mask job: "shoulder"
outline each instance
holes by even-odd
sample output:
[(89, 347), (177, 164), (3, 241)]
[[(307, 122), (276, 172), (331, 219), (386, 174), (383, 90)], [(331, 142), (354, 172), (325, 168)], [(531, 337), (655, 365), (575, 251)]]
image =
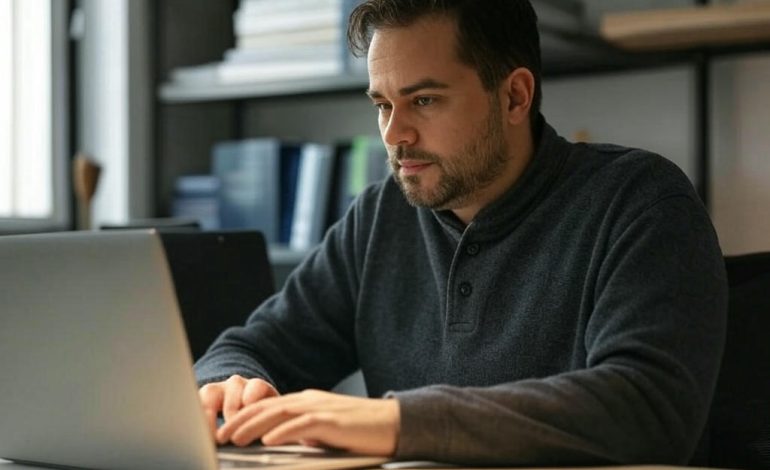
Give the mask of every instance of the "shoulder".
[(629, 198), (649, 204), (661, 199), (676, 196), (699, 199), (689, 179), (677, 165), (660, 155), (649, 151), (609, 144), (574, 144), (567, 165), (567, 178), (575, 178), (575, 183), (596, 194), (605, 194), (614, 198), (619, 197)]

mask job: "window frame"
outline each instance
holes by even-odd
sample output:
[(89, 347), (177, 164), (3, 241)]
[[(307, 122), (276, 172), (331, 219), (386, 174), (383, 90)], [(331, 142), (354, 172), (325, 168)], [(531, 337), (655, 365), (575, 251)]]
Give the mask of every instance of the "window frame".
[(0, 233), (8, 234), (68, 230), (72, 225), (71, 186), (69, 176), (72, 150), (69, 131), (70, 121), (70, 41), (68, 27), (71, 1), (48, 0), (51, 8), (51, 79), (50, 83), (51, 109), (50, 123), (51, 137), (51, 212), (48, 217), (32, 218), (17, 216), (0, 216)]

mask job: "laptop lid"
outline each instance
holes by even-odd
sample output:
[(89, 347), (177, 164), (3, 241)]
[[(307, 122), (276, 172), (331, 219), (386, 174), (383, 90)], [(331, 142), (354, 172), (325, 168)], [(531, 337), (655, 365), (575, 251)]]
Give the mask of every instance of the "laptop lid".
[(161, 241), (156, 234), (150, 232), (78, 233), (0, 237), (0, 298), (3, 302), (0, 326), (0, 458), (57, 466), (122, 469), (178, 468), (209, 470), (217, 468), (216, 455), (198, 400), (189, 351)]

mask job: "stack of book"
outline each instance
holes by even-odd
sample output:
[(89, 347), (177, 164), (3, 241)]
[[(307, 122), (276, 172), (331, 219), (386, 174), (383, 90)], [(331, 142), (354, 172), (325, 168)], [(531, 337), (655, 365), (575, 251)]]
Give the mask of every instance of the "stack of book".
[(222, 62), (178, 68), (171, 72), (171, 82), (179, 85), (234, 84), (267, 82), (365, 73), (365, 61), (353, 58), (347, 50), (345, 29), (348, 14), (359, 0), (242, 0), (233, 17), (233, 25), (236, 47), (225, 52)]
[(289, 142), (270, 137), (220, 142), (212, 149), (212, 175), (179, 176), (172, 212), (172, 216), (198, 219), (204, 228), (239, 229), (256, 229), (262, 232), (269, 243), (283, 245), (295, 250), (307, 250), (320, 242), (329, 226), (345, 213), (354, 197), (369, 184), (382, 180), (389, 175), (386, 150), (379, 137), (360, 136), (336, 146), (307, 142)]

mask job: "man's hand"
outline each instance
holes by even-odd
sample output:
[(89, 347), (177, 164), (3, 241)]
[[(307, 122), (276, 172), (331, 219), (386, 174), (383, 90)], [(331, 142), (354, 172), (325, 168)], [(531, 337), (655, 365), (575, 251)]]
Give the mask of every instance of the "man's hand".
[(216, 436), (220, 444), (231, 442), (239, 446), (245, 446), (261, 438), (264, 445), (279, 445), (298, 442), (308, 445), (324, 445), (362, 454), (390, 456), (395, 452), (400, 424), (400, 409), (397, 399), (371, 399), (347, 396), (313, 390), (278, 397), (263, 399), (245, 406), (219, 429)]
[(199, 394), (213, 437), (217, 432), (217, 415), (221, 411), (226, 422), (237, 414), (239, 410), (264, 398), (278, 396), (277, 390), (269, 383), (261, 379), (252, 379), (248, 380), (238, 375), (233, 375), (227, 381), (207, 384), (200, 388)]

